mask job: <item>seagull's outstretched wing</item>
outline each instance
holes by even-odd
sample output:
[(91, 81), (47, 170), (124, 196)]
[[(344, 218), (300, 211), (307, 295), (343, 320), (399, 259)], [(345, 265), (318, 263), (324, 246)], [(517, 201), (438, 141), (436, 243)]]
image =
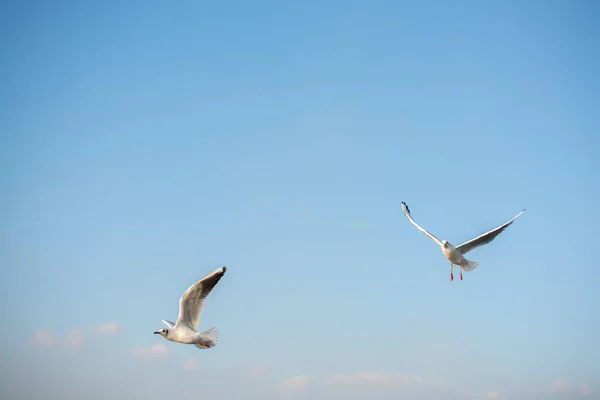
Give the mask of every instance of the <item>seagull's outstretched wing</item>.
[(187, 289), (180, 299), (180, 305), (179, 314), (176, 325), (187, 325), (193, 329), (196, 330), (199, 323), (203, 305), (205, 299), (214, 287), (226, 272), (227, 268), (224, 266), (213, 271), (206, 275)]
[(456, 247), (459, 252), (463, 255), (477, 247), (490, 243), (493, 240), (518, 218), (525, 210), (525, 208), (514, 217), (510, 220), (504, 224), (479, 236), (464, 243)]
[(402, 202), (402, 209), (405, 215), (412, 224), (418, 229), (439, 245), (441, 245), (441, 241), (436, 237), (417, 224), (412, 218), (410, 214), (410, 210), (409, 209), (405, 202)]
[(171, 321), (167, 320), (163, 320), (161, 321), (169, 327), (167, 328), (171, 328), (176, 324)]

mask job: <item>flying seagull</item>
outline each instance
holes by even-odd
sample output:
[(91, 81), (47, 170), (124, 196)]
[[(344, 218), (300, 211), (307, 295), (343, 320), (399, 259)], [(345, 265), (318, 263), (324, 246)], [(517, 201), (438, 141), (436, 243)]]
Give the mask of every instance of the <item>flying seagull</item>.
[(214, 327), (201, 332), (196, 331), (199, 323), (204, 301), (211, 291), (223, 276), (228, 268), (224, 266), (213, 271), (206, 275), (187, 289), (181, 297), (179, 304), (179, 315), (176, 323), (166, 320), (162, 320), (169, 328), (157, 330), (154, 334), (158, 334), (171, 341), (187, 344), (193, 344), (200, 349), (207, 349), (216, 346), (218, 339), (218, 331)]
[(402, 208), (405, 215), (412, 224), (418, 229), (439, 245), (444, 255), (450, 261), (450, 280), (453, 281), (453, 266), (457, 264), (460, 268), (460, 278), (462, 281), (462, 270), (471, 271), (478, 266), (478, 262), (466, 259), (463, 255), (477, 247), (490, 243), (492, 241), (519, 217), (525, 210), (520, 211), (517, 215), (507, 222), (502, 225), (483, 234), (460, 245), (455, 247), (445, 239), (441, 241), (436, 237), (420, 226), (412, 219), (409, 209), (405, 202), (402, 202)]

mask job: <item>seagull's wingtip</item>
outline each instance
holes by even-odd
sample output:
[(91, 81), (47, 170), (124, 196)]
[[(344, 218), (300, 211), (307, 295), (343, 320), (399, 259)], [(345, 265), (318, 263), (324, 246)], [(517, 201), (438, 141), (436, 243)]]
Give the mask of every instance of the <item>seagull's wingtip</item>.
[(403, 200), (402, 202), (402, 208), (404, 213), (406, 214), (410, 214), (410, 210), (406, 203)]

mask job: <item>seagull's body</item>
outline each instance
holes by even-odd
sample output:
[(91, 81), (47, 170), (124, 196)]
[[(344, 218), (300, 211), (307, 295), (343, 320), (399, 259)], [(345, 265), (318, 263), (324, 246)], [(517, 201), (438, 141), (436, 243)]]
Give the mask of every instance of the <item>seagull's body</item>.
[(450, 263), (450, 280), (453, 281), (453, 266), (457, 264), (460, 268), (460, 278), (462, 281), (462, 270), (471, 271), (477, 267), (478, 263), (474, 261), (466, 259), (463, 255), (475, 248), (489, 243), (493, 240), (519, 217), (525, 210), (520, 211), (516, 216), (504, 224), (483, 234), (456, 247), (446, 240), (440, 240), (420, 226), (412, 219), (409, 209), (405, 202), (402, 202), (402, 208), (405, 215), (410, 222), (422, 232), (439, 245), (444, 255)]
[(218, 339), (218, 332), (216, 328), (211, 328), (201, 332), (196, 331), (199, 323), (203, 305), (205, 299), (226, 272), (227, 268), (224, 266), (211, 272), (189, 287), (180, 298), (179, 315), (177, 321), (174, 323), (168, 320), (161, 321), (166, 324), (169, 328), (159, 330), (153, 333), (159, 334), (168, 340), (175, 342), (187, 344), (192, 344), (201, 349), (211, 348), (217, 345)]

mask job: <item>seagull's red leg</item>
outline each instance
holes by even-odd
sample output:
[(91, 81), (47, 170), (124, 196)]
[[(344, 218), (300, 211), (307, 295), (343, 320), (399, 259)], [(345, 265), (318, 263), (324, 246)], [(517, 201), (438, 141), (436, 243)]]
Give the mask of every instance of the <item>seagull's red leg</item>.
[(453, 269), (453, 265), (454, 264), (450, 263), (450, 280), (453, 281), (453, 272), (452, 274)]
[(460, 280), (463, 280), (462, 271), (462, 265), (460, 265)]

